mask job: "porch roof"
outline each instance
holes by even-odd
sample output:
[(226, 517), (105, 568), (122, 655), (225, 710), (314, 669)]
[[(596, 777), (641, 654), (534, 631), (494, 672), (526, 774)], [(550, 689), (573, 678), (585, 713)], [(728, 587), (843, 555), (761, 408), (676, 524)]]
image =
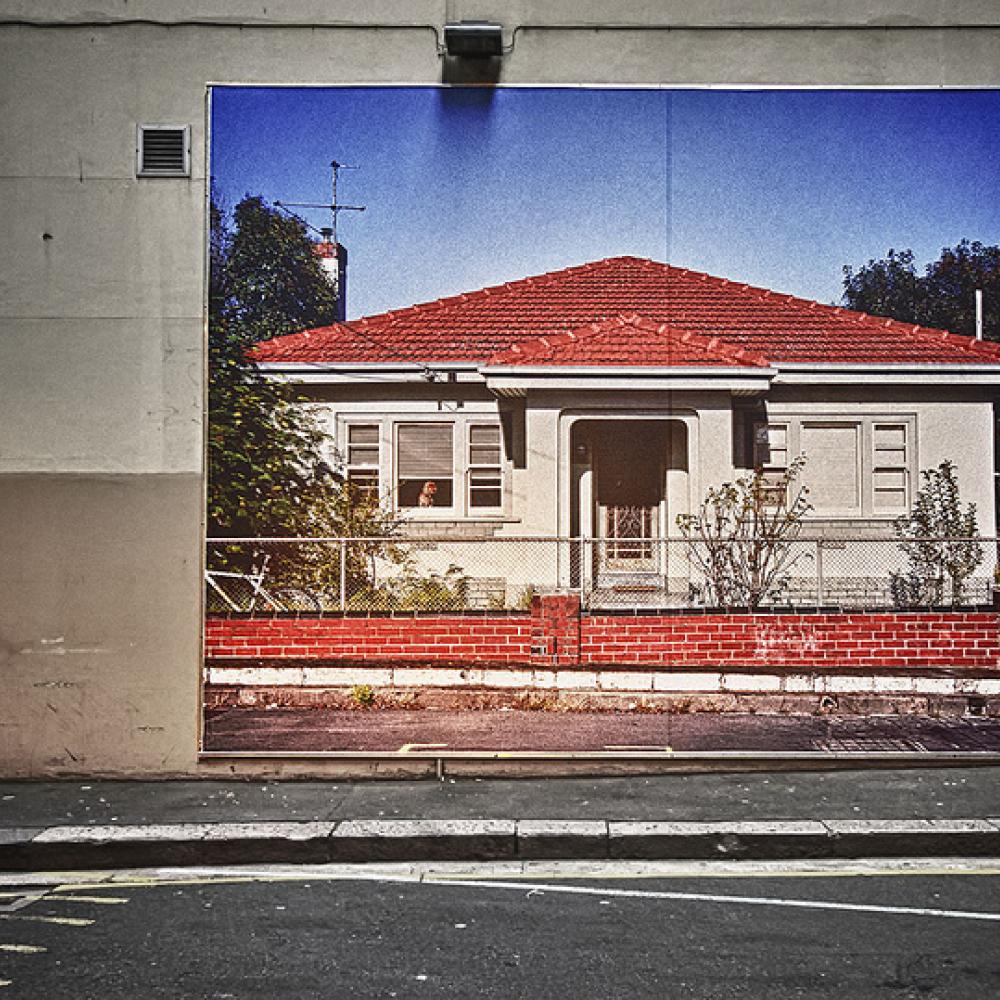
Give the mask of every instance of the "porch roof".
[(636, 313), (626, 313), (609, 319), (592, 323), (577, 329), (516, 344), (491, 356), (484, 371), (497, 366), (658, 367), (671, 368), (686, 367), (767, 368), (768, 364), (763, 358), (750, 354), (746, 349), (726, 344), (717, 337), (709, 337), (653, 321)]

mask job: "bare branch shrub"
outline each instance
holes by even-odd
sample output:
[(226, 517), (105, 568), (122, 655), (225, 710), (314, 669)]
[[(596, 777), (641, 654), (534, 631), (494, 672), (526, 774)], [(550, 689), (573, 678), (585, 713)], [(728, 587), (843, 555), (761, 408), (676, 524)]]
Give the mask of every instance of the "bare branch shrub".
[(708, 606), (757, 608), (763, 604), (779, 602), (787, 590), (791, 571), (799, 556), (793, 554), (793, 544), (800, 532), (804, 516), (812, 508), (807, 499), (808, 490), (797, 483), (806, 458), (800, 455), (782, 474), (766, 473), (758, 468), (752, 474), (710, 489), (696, 513), (678, 515), (676, 524), (688, 541), (688, 559), (700, 571), (703, 578), (702, 598)]

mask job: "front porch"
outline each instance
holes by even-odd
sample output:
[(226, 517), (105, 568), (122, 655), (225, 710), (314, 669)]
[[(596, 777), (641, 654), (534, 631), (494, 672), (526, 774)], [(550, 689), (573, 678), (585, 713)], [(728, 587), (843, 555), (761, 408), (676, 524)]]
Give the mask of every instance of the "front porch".
[(689, 599), (690, 577), (688, 560), (668, 543), (671, 536), (676, 536), (675, 517), (690, 510), (690, 490), (688, 430), (685, 420), (666, 417), (640, 419), (625, 416), (615, 419), (582, 418), (573, 422), (570, 433), (570, 535), (593, 540), (580, 548), (579, 557), (571, 562), (568, 586), (588, 595), (589, 606), (684, 607)]

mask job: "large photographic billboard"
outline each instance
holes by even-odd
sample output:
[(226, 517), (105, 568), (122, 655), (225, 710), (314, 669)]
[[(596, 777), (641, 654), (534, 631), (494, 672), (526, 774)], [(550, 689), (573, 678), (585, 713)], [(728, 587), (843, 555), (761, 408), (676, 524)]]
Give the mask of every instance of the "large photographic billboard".
[(211, 89), (210, 384), (206, 582), (207, 749), (630, 753), (696, 748), (710, 720), (714, 750), (781, 744), (782, 717), (812, 718), (791, 749), (839, 749), (858, 721), (893, 710), (900, 750), (910, 720), (942, 707), (956, 716), (988, 703), (995, 646), (994, 396), (1000, 379), (996, 128), (997, 91), (387, 87), (217, 87)]

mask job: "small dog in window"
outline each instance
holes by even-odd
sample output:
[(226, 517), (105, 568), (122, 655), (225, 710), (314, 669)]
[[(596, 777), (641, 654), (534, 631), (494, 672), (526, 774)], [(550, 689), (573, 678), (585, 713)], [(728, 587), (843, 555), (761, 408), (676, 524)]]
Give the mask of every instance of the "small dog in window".
[(418, 497), (418, 507), (430, 507), (434, 506), (435, 496), (438, 487), (434, 481), (426, 481)]

